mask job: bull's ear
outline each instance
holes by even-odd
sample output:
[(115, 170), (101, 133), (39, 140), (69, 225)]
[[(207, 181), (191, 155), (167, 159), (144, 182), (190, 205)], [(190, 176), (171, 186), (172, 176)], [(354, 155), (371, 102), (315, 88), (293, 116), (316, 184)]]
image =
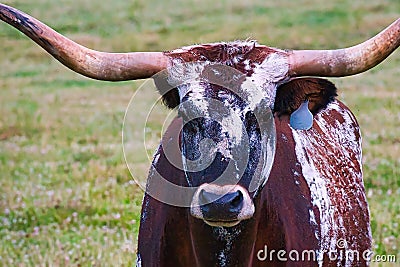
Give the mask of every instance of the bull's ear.
[(167, 78), (167, 73), (164, 71), (153, 76), (154, 81), (157, 88), (157, 89), (162, 97), (162, 101), (168, 108), (173, 109), (177, 107), (180, 103), (180, 101), (179, 92), (177, 88), (172, 88), (170, 84), (168, 83)]
[(274, 107), (274, 111), (278, 116), (285, 115), (289, 115), (299, 108), (302, 103), (306, 100), (309, 100), (309, 109), (314, 115), (326, 107), (329, 103), (333, 101), (337, 95), (337, 90), (334, 84), (328, 80), (317, 78), (296, 78), (298, 79), (293, 79), (286, 83), (279, 86), (277, 89)]

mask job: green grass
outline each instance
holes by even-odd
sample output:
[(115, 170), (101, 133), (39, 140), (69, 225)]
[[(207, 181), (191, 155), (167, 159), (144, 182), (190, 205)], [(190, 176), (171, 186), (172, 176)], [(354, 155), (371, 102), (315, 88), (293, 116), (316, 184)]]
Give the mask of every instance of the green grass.
[[(132, 266), (135, 258), (142, 192), (132, 181), (124, 161), (121, 144), (121, 131), (125, 110), (133, 93), (141, 85), (142, 81), (115, 83), (93, 81), (71, 72), (50, 57), (23, 35), (4, 23), (0, 23), (0, 266)], [(142, 0), (84, 1), (60, 0), (12, 1), (2, 1), (31, 14), (76, 41), (94, 49), (109, 51), (155, 51), (168, 50), (188, 44), (252, 38), (271, 46), (292, 49), (327, 49), (348, 46), (364, 41), (388, 25), (400, 16), (400, 2), (396, 0), (363, 1), (359, 0), (327, 1), (318, 0), (246, 1), (196, 1), (176, 0), (168, 1)], [(342, 79), (332, 79), (339, 87), (339, 97), (353, 110), (362, 128), (363, 138), (364, 179), (372, 216), (372, 227), (375, 252), (379, 254), (396, 254), (400, 261), (400, 108), (399, 73), (400, 59), (398, 50), (379, 66), (364, 74)], [(155, 148), (159, 135), (149, 131), (150, 142)], [(162, 127), (159, 123), (150, 121), (149, 128), (154, 129)], [(153, 100), (149, 97), (143, 99), (144, 107)], [(393, 264), (376, 264), (372, 266), (397, 266)], [(139, 165), (144, 175), (147, 167)], [(147, 111), (138, 107), (137, 112)]]

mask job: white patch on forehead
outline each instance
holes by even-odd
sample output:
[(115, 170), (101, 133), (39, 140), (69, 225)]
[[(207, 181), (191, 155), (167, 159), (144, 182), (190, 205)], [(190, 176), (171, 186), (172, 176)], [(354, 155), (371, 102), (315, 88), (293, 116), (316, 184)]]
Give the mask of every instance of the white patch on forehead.
[(288, 59), (286, 55), (278, 53), (272, 53), (260, 64), (256, 65), (254, 69), (254, 73), (249, 77), (245, 81), (242, 86), (243, 90), (246, 92), (247, 98), (248, 103), (250, 108), (254, 109), (262, 99), (267, 100), (267, 105), (272, 108), (273, 108), (275, 100), (277, 86), (288, 79), (288, 76), (287, 76), (289, 68)]
[[(246, 79), (242, 86), (244, 93), (247, 97), (248, 104), (254, 108), (262, 99), (266, 99), (269, 107), (273, 108), (276, 93), (276, 89), (279, 84), (284, 82), (288, 79), (288, 75), (289, 66), (287, 53), (278, 49), (265, 58), (261, 64), (252, 63), (249, 59), (243, 60), (243, 56), (236, 51), (240, 46), (244, 47), (246, 46), (250, 47), (258, 44), (254, 41), (244, 42), (237, 41), (229, 43), (218, 43), (221, 44), (226, 44), (226, 53), (231, 54), (238, 53), (232, 59), (219, 63), (228, 65), (232, 63), (236, 64), (243, 61), (245, 70), (250, 71), (253, 67), (253, 72), (251, 76)], [(200, 75), (203, 71), (206, 65), (217, 64), (209, 61), (191, 62), (184, 63), (180, 58), (173, 58), (168, 69), (169, 73), (168, 82), (172, 87), (178, 87), (181, 100), (188, 92), (193, 91), (194, 97), (201, 97), (200, 93), (204, 91), (201, 86), (183, 85), (182, 84), (195, 82), (200, 83)], [(177, 53), (184, 53), (197, 46), (187, 46), (173, 51)], [(219, 45), (217, 44), (204, 44), (207, 45)]]
[(228, 135), (233, 144), (238, 144), (240, 143), (242, 139), (243, 133), (245, 131), (243, 123), (239, 115), (231, 109), (227, 109), (229, 110), (229, 114), (228, 115), (223, 117), (221, 123), (221, 124), (223, 128), (223, 132), (226, 132)]
[(260, 103), (262, 99), (263, 99), (268, 96), (267, 95), (264, 91), (253, 82), (251, 77), (247, 77), (245, 81), (242, 83), (241, 87), (244, 93), (244, 95), (248, 98), (246, 99), (248, 106), (249, 110), (254, 110), (256, 106)]
[[(207, 62), (202, 62), (184, 63), (179, 59), (173, 59), (171, 65), (168, 70), (169, 75), (168, 76), (168, 83), (173, 87), (177, 87), (179, 91), (179, 95), (181, 100), (190, 90), (195, 90), (195, 94), (197, 94), (203, 90), (199, 85), (200, 81), (199, 76), (203, 72), (204, 68), (207, 64)], [(191, 84), (195, 83), (195, 85)]]
[[(301, 166), (303, 175), (307, 183), (310, 190), (312, 205), (319, 211), (320, 231), (316, 235), (320, 245), (317, 255), (322, 255), (327, 251), (332, 251), (337, 249), (337, 240), (348, 237), (345, 228), (349, 223), (348, 219), (345, 220), (339, 216), (337, 209), (344, 207), (348, 210), (353, 210), (351, 194), (358, 196), (356, 205), (363, 206), (367, 203), (361, 203), (363, 195), (365, 200), (362, 182), (361, 159), (361, 140), (359, 130), (354, 117), (349, 111), (344, 109), (335, 101), (328, 105), (326, 109), (317, 114), (314, 121), (321, 130), (317, 131), (314, 126), (311, 130), (292, 130), (295, 143), (295, 150), (297, 159)], [(343, 119), (342, 122), (338, 120), (328, 122), (327, 119), (331, 118), (331, 111), (337, 111)], [(344, 256), (345, 266), (352, 266), (354, 258)], [(310, 209), (310, 224), (316, 223), (314, 211)], [(359, 238), (352, 238), (352, 243), (347, 245), (357, 248)], [(341, 172), (346, 174), (345, 177), (338, 176), (338, 163)], [(323, 264), (321, 256), (318, 260), (320, 267)], [(348, 191), (342, 188), (351, 186), (352, 190)], [(352, 218), (356, 224), (357, 218)], [(351, 160), (355, 158), (355, 163)]]
[(255, 81), (257, 85), (262, 85), (265, 81), (277, 83), (287, 78), (288, 70), (289, 70), (288, 57), (283, 53), (272, 53), (259, 65), (257, 65), (252, 76), (257, 81)]
[(202, 93), (203, 93), (204, 89), (201, 84), (199, 80), (197, 80), (190, 82), (190, 83), (187, 87), (187, 92), (186, 89), (183, 91), (179, 90), (179, 92), (181, 100), (187, 94), (189, 94), (192, 100), (192, 106), (197, 109), (197, 113), (203, 115), (208, 114), (209, 104), (209, 99), (205, 98)]

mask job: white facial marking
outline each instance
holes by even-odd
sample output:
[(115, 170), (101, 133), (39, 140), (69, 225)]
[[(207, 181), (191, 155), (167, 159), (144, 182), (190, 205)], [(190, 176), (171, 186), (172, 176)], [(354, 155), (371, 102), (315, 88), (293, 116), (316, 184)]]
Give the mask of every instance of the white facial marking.
[(238, 144), (241, 142), (243, 133), (245, 131), (242, 120), (241, 121), (240, 115), (235, 112), (227, 106), (229, 113), (226, 117), (225, 115), (220, 122), (223, 128), (223, 131), (227, 133), (229, 137), (229, 140), (234, 144)]
[[(173, 56), (168, 69), (168, 84), (178, 88), (182, 106), (182, 100), (185, 96), (190, 100), (191, 110), (199, 114), (215, 120), (221, 125), (222, 130), (218, 134), (217, 139), (222, 141), (215, 143), (215, 148), (210, 148), (209, 153), (214, 154), (219, 151), (227, 159), (231, 159), (236, 170), (231, 177), (235, 177), (239, 180), (247, 165), (240, 166), (238, 161), (245, 162), (241, 157), (235, 158), (236, 151), (240, 150), (247, 154), (250, 150), (252, 144), (257, 144), (259, 137), (249, 132), (250, 138), (256, 138), (253, 143), (249, 144), (243, 121), (249, 111), (253, 113), (260, 104), (267, 107), (273, 108), (277, 86), (288, 79), (287, 75), (289, 68), (287, 52), (276, 49), (269, 54), (260, 63), (260, 58), (254, 57), (255, 54), (250, 54), (255, 46), (260, 46), (255, 42), (249, 42), (215, 43), (210, 46), (222, 45), (221, 52), (227, 55), (226, 59), (210, 58), (208, 62), (204, 56), (199, 55), (202, 61), (194, 62), (185, 62), (181, 55)], [(269, 151), (260, 162), (265, 162), (261, 169), (257, 167), (257, 176), (261, 178), (251, 184), (251, 192), (257, 192), (258, 188), (265, 184), (270, 170), (269, 163), (274, 157), (269, 153), (275, 151), (269, 142), (261, 148)], [(221, 76), (221, 81), (215, 80), (213, 82), (226, 89), (217, 92), (211, 92), (218, 95), (218, 100), (209, 98), (207, 88), (208, 81), (204, 77), (209, 77), (211, 81)], [(242, 68), (249, 72), (243, 74), (238, 70), (232, 70), (223, 69), (236, 64), (242, 64)], [(191, 50), (197, 46), (192, 46), (176, 50), (170, 53), (198, 53)], [(224, 114), (217, 121), (211, 115), (212, 111)], [(229, 83), (235, 81), (239, 83), (235, 89), (229, 88)], [(219, 105), (222, 109), (215, 109), (212, 100), (219, 101)], [(266, 133), (262, 133), (262, 139), (268, 139)], [(189, 167), (183, 158), (185, 170)], [(236, 95), (243, 100), (244, 104), (237, 99)], [(224, 82), (228, 82), (228, 86), (224, 86)], [(207, 44), (202, 47), (207, 50)], [(219, 112), (227, 109), (228, 112)]]
[(272, 53), (260, 64), (256, 64), (254, 69), (254, 73), (250, 76), (249, 80), (256, 85), (256, 88), (262, 93), (254, 92), (255, 91), (249, 92), (251, 98), (247, 100), (249, 100), (250, 106), (256, 106), (260, 99), (264, 99), (268, 100), (268, 106), (273, 108), (275, 100), (277, 86), (288, 79), (287, 75), (289, 68), (288, 62), (288, 58), (282, 54), (276, 53)]
[[(286, 81), (289, 68), (288, 57), (284, 51), (276, 49), (276, 52), (267, 56), (261, 64), (253, 63), (248, 59), (243, 61), (243, 57), (243, 55), (238, 54), (226, 63), (232, 63), (236, 64), (242, 60), (244, 64), (245, 70), (251, 70), (253, 64), (254, 66), (253, 74), (247, 78), (243, 86), (244, 90), (249, 90), (247, 99), (250, 106), (254, 107), (262, 98), (267, 99), (270, 107), (272, 108), (274, 103), (277, 85)], [(207, 61), (183, 63), (180, 59), (173, 59), (172, 64), (168, 69), (169, 73), (168, 82), (171, 86), (178, 87), (181, 99), (190, 91), (194, 89), (189, 86), (180, 86), (182, 83), (191, 82), (195, 80), (199, 80), (200, 75), (204, 69), (205, 66), (215, 64)], [(258, 44), (253, 41), (245, 42), (235, 41), (237, 42), (225, 43), (219, 43), (222, 44), (226, 44), (228, 49), (227, 53), (237, 53), (234, 46), (254, 46)], [(180, 49), (174, 50), (174, 52), (186, 52), (197, 46), (188, 46)], [(197, 96), (196, 87), (193, 93)], [(219, 45), (217, 43), (209, 45)], [(249, 86), (251, 82), (253, 85)]]
[[(180, 85), (199, 79), (200, 75), (203, 72), (204, 66), (208, 64), (205, 62), (184, 63), (177, 59), (172, 59), (172, 65), (168, 69), (168, 82), (171, 86), (176, 87), (180, 87)], [(186, 95), (184, 91), (180, 93), (181, 98)]]

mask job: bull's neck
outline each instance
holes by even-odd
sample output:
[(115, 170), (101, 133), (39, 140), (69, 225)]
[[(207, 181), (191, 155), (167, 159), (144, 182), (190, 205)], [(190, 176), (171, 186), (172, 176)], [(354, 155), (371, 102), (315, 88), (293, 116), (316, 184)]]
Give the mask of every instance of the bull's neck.
[(193, 227), (189, 230), (191, 231), (192, 247), (196, 258), (197, 266), (216, 266), (220, 267), (229, 266), (252, 266), (252, 256), (254, 253), (254, 247), (256, 240), (257, 227), (255, 225), (255, 220), (251, 219), (240, 223), (239, 225), (232, 227), (210, 227), (200, 220), (193, 218), (189, 218)]

